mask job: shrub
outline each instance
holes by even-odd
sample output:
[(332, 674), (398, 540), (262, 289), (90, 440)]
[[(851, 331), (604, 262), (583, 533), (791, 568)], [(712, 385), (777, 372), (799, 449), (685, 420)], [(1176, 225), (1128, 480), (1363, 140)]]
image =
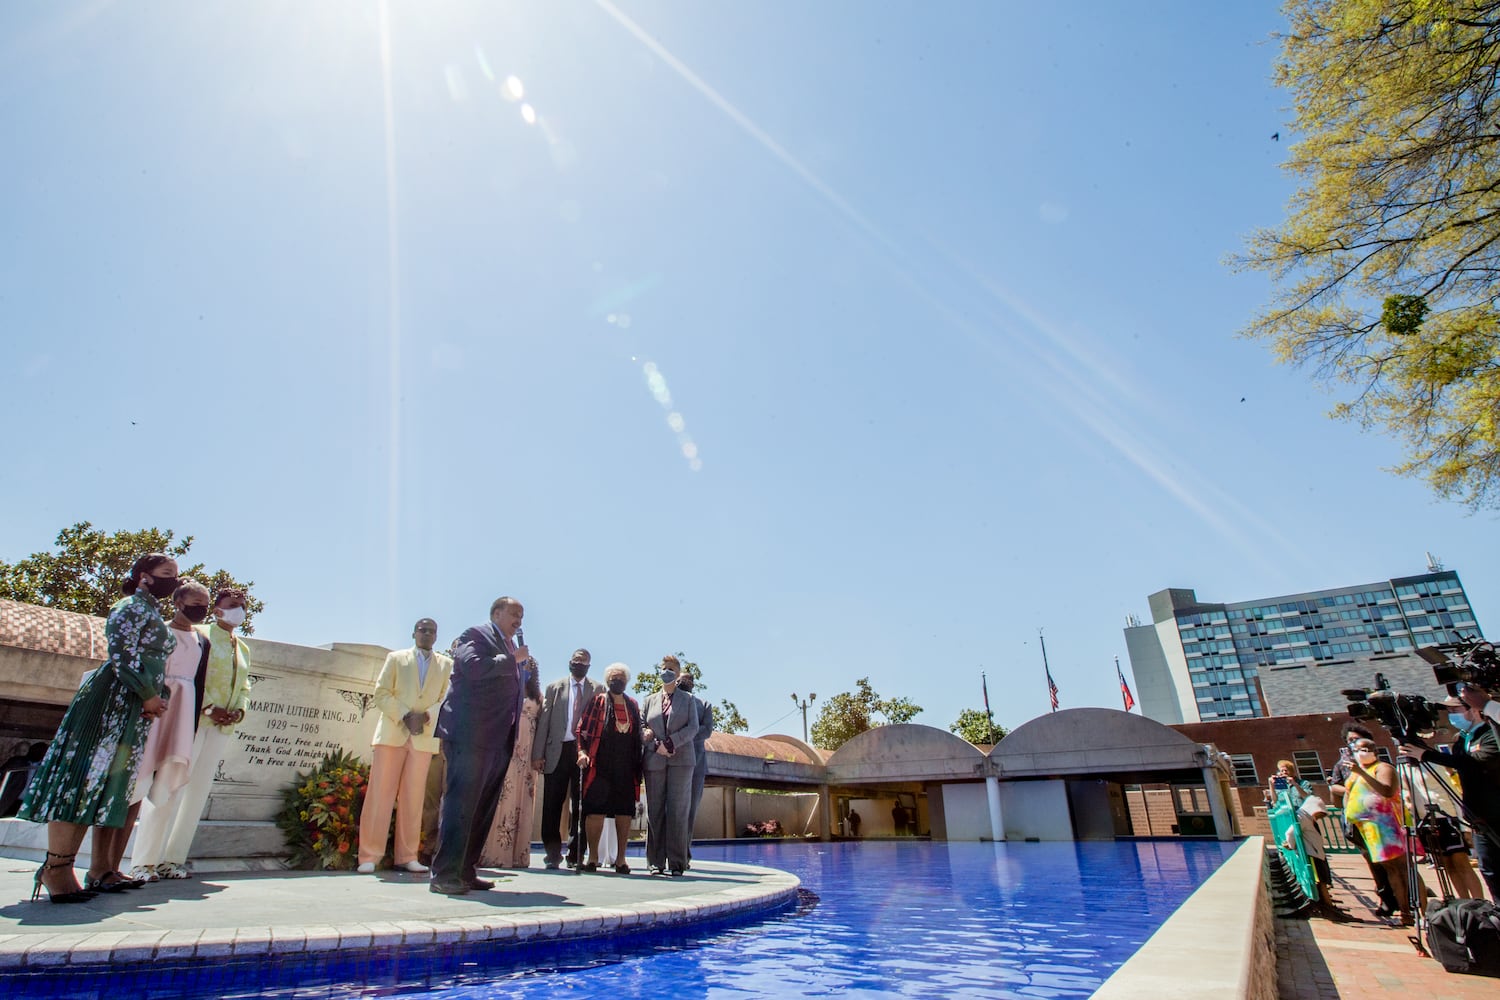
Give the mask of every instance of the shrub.
[(348, 870), (357, 866), (359, 820), (369, 776), (369, 766), (353, 755), (341, 749), (332, 752), (313, 770), (298, 775), (283, 794), (283, 807), (275, 822), (285, 835), (291, 854), (290, 863), (293, 867)]

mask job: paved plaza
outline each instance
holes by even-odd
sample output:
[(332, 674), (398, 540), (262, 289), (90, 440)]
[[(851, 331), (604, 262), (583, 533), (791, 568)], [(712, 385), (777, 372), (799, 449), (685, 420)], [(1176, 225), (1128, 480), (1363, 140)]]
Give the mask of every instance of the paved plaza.
[[(1356, 923), (1337, 924), (1321, 919), (1276, 921), (1278, 987), (1281, 1000), (1375, 1000), (1419, 997), (1425, 1000), (1493, 1000), (1500, 995), (1500, 979), (1447, 973), (1436, 960), (1420, 955), (1410, 940), (1416, 931), (1377, 917), (1372, 910), (1378, 905), (1369, 871), (1358, 855), (1334, 855), (1329, 858), (1335, 877), (1334, 897), (1360, 920)], [(1430, 889), (1436, 887), (1430, 873), (1424, 875)]]
[(567, 870), (484, 871), (497, 887), (453, 898), (429, 892), (424, 876), (388, 872), (366, 877), (346, 872), (212, 872), (193, 879), (162, 882), (68, 906), (29, 901), (35, 864), (0, 858), (0, 970), (157, 959), (187, 960), (450, 942), (557, 940), (705, 920), (776, 908), (797, 898), (798, 879), (783, 872), (721, 862), (699, 862), (682, 878), (573, 873)]

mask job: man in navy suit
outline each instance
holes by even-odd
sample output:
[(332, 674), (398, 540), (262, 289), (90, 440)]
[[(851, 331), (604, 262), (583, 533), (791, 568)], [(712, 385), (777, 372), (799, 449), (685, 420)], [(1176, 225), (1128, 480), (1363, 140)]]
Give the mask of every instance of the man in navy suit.
[(491, 889), (494, 883), (477, 877), (477, 860), (494, 819), (504, 777), (513, 752), (521, 706), (523, 669), (537, 670), (520, 635), (524, 607), (515, 598), (501, 597), (492, 604), (489, 624), (468, 628), (456, 643), (449, 693), (439, 714), (434, 733), (441, 740), (446, 767), (437, 843), (431, 864), (430, 891), (457, 896), (474, 889)]

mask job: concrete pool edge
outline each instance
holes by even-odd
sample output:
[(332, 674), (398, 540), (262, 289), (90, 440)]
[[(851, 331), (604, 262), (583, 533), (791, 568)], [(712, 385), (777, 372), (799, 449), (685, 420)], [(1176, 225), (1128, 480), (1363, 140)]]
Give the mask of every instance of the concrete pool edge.
[[(711, 889), (690, 880), (673, 881), (685, 891), (682, 895), (641, 901), (609, 900), (603, 904), (449, 916), (429, 911), (412, 919), (390, 920), (357, 919), (337, 924), (300, 924), (290, 921), (274, 925), (224, 926), (199, 929), (92, 930), (85, 932), (31, 929), (24, 933), (0, 933), (0, 972), (56, 972), (132, 962), (165, 961), (188, 963), (247, 958), (383, 949), (398, 946), (429, 946), (479, 944), (530, 944), (584, 939), (771, 913), (796, 901), (801, 881), (789, 873), (761, 867), (721, 863), (712, 867), (755, 876), (752, 883)], [(425, 893), (425, 886), (416, 885), (417, 900), (442, 906), (448, 898)]]
[(1258, 836), (1246, 838), (1239, 848), (1171, 915), (1146, 943), (1093, 994), (1092, 1000), (1193, 1000), (1212, 995), (1223, 1000), (1275, 1000), (1277, 993), (1273, 916), (1263, 877), (1264, 839)]

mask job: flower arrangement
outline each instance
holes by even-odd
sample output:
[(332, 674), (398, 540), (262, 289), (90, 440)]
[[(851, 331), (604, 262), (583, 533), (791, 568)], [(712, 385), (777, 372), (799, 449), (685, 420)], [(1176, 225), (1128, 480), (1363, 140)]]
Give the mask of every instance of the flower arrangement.
[(283, 793), (283, 807), (275, 822), (285, 835), (291, 852), (291, 867), (348, 870), (357, 866), (358, 822), (369, 778), (369, 766), (341, 748), (330, 753), (311, 771), (299, 774)]
[(742, 837), (779, 837), (783, 835), (783, 831), (778, 820), (773, 818), (762, 822), (751, 823), (746, 825)]

